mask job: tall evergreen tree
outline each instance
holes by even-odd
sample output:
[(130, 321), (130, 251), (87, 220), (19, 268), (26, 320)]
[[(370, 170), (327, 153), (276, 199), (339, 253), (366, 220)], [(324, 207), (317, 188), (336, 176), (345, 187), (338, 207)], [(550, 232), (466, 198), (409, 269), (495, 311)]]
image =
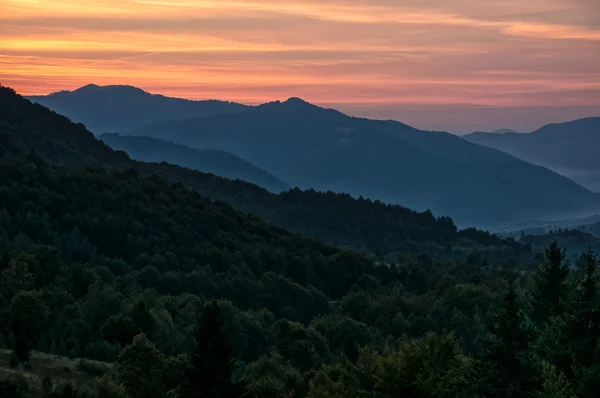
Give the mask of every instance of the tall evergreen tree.
[(564, 312), (568, 293), (567, 279), (569, 274), (569, 267), (565, 260), (565, 250), (555, 241), (546, 249), (545, 258), (540, 266), (533, 275), (533, 285), (531, 295), (531, 311), (529, 315), (531, 319), (537, 327), (542, 327), (545, 323), (550, 322), (550, 318), (559, 316)]
[(518, 295), (513, 281), (511, 279), (507, 290), (503, 297), (503, 306), (497, 313), (489, 329), (490, 337), (485, 344), (485, 351), (481, 358), (481, 366), (479, 372), (482, 393), (486, 396), (503, 397), (522, 397), (527, 396), (527, 392), (533, 391), (537, 384), (535, 366), (532, 353), (529, 349), (530, 336), (524, 325), (518, 301)]
[(590, 248), (582, 257), (582, 276), (574, 303), (574, 314), (572, 318), (570, 339), (575, 362), (572, 367), (573, 383), (579, 396), (584, 397), (597, 397), (597, 387), (600, 383), (600, 284), (597, 258)]
[(578, 346), (577, 355), (579, 361), (582, 365), (587, 366), (593, 362), (596, 349), (600, 335), (600, 312), (598, 296), (599, 291), (598, 268), (598, 261), (595, 255), (590, 248), (583, 256), (583, 278), (580, 284), (580, 294), (577, 303), (578, 310), (576, 334), (572, 337)]
[(595, 254), (590, 247), (587, 252), (583, 254), (584, 258), (583, 269), (584, 278), (581, 284), (582, 286), (582, 296), (584, 300), (589, 303), (593, 302), (596, 297), (598, 289), (598, 262), (597, 258)]
[(46, 325), (49, 315), (49, 307), (44, 303), (42, 295), (37, 291), (21, 291), (14, 296), (10, 305), (9, 310), (11, 321), (12, 331), (15, 338), (14, 351), (15, 355), (21, 361), (26, 363), (29, 359), (31, 350), (35, 348)]
[(572, 326), (575, 322), (575, 315), (572, 308), (573, 295), (568, 282), (569, 272), (569, 267), (565, 259), (565, 250), (555, 241), (545, 250), (545, 257), (533, 275), (533, 284), (531, 289), (529, 319), (536, 327), (536, 340), (533, 347), (538, 357), (554, 366), (559, 374), (564, 373), (568, 378), (573, 378), (572, 356), (573, 358)]
[(182, 396), (192, 398), (234, 398), (242, 395), (242, 386), (232, 381), (232, 374), (234, 369), (233, 354), (224, 332), (222, 315), (216, 300), (206, 305), (201, 322), (198, 329), (195, 346), (191, 355), (191, 367), (186, 373), (187, 384), (182, 390)]

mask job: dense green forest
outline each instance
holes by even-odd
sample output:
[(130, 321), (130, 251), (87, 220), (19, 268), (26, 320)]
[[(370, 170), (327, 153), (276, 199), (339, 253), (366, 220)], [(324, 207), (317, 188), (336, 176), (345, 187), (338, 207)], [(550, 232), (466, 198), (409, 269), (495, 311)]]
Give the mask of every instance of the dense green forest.
[[(570, 263), (559, 245), (551, 241), (545, 253), (516, 257), (532, 249), (476, 230), (457, 231), (450, 219), (435, 219), (433, 215), (339, 195), (328, 195), (358, 209), (378, 209), (370, 214), (414, 214), (415, 224), (406, 223), (416, 252), (438, 238), (442, 248), (462, 239), (477, 243), (465, 260), (441, 255), (384, 256), (338, 247), (276, 227), (220, 201), (210, 200), (164, 170), (182, 170), (200, 179), (204, 174), (166, 165), (154, 172), (95, 141), (85, 129), (25, 101), (17, 110), (0, 107), (0, 346), (11, 352), (5, 363), (0, 363), (0, 397), (96, 397), (101, 398), (236, 397), (594, 397), (600, 382), (600, 310), (597, 260), (591, 250)], [(59, 355), (77, 362), (77, 378), (66, 365), (63, 375), (40, 368), (40, 353)], [(508, 248), (512, 261), (488, 261), (499, 245)], [(44, 123), (22, 118), (29, 112), (38, 112)], [(329, 196), (310, 192), (304, 197), (325, 198)], [(42, 143), (32, 148), (36, 133)], [(2, 95), (21, 99), (5, 90)], [(109, 170), (100, 166), (111, 161)]]

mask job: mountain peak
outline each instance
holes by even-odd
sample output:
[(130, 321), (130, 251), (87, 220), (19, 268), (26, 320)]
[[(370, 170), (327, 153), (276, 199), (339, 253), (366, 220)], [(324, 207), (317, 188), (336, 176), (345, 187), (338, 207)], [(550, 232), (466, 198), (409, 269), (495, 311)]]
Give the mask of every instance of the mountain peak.
[(196, 101), (167, 97), (163, 95), (149, 93), (137, 87), (129, 85), (105, 85), (88, 84), (72, 91), (63, 91), (44, 96), (32, 96), (27, 98), (32, 101), (48, 107), (59, 113), (69, 116), (72, 120), (82, 123), (95, 133), (126, 131), (141, 127), (148, 124), (166, 120), (180, 120), (226, 113), (234, 113), (246, 110), (246, 105), (213, 100), (203, 101)]
[(307, 111), (314, 110), (320, 110), (324, 109), (316, 105), (310, 103), (298, 97), (291, 97), (284, 101), (278, 101), (268, 102), (261, 105), (257, 108), (271, 110), (276, 109), (280, 111), (285, 110), (303, 110)]
[[(150, 94), (145, 91), (141, 89), (134, 86), (126, 85), (110, 85), (102, 86), (94, 84), (88, 84), (78, 88), (71, 91), (67, 90), (63, 90), (49, 94), (48, 97), (59, 97), (75, 95), (85, 95), (102, 93), (113, 94), (113, 93), (121, 95), (126, 94)], [(35, 96), (38, 97), (43, 97), (41, 96)]]
[(109, 91), (123, 93), (131, 93), (148, 94), (147, 92), (137, 87), (129, 85), (111, 85), (101, 86), (93, 84), (89, 84), (78, 89), (72, 92), (84, 92), (105, 91), (105, 92)]
[(81, 91), (85, 91), (96, 90), (100, 88), (100, 86), (95, 84), (88, 84), (86, 85), (81, 87), (75, 90), (72, 91), (74, 92)]
[(298, 97), (290, 97), (283, 103), (286, 104), (300, 104), (313, 105), (308, 102)]

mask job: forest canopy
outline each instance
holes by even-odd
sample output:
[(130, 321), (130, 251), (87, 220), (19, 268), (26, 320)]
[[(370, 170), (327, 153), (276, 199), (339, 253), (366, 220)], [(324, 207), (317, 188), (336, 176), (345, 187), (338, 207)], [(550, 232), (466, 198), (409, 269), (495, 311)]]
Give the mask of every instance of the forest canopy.
[[(23, 102), (16, 97), (0, 103), (22, 104), (15, 108), (0, 107), (0, 359), (0, 396), (5, 397), (96, 397), (101, 398), (244, 397), (593, 397), (600, 382), (600, 308), (597, 258), (591, 248), (573, 261), (557, 242), (549, 242), (546, 250), (535, 258), (520, 244), (475, 230), (457, 231), (450, 220), (414, 215), (431, 222), (430, 235), (410, 233), (416, 246), (411, 255), (365, 254), (358, 250), (338, 247), (282, 229), (217, 200), (206, 198), (192, 186), (152, 172), (103, 146), (81, 128), (54, 114), (56, 124), (43, 127), (32, 115), (47, 118), (49, 110)], [(418, 252), (435, 238), (451, 247), (461, 234), (473, 245), (473, 252), (462, 258)], [(488, 261), (498, 247), (508, 248), (513, 261)], [(23, 145), (35, 141), (22, 134), (43, 137), (43, 131), (56, 132), (51, 140), (43, 138), (41, 148)], [(341, 195), (329, 199), (362, 209), (360, 202)], [(405, 211), (371, 202), (367, 207), (390, 213)], [(122, 161), (121, 166), (102, 167), (101, 159)], [(49, 356), (62, 365), (41, 366)], [(304, 198), (327, 198), (309, 191)]]

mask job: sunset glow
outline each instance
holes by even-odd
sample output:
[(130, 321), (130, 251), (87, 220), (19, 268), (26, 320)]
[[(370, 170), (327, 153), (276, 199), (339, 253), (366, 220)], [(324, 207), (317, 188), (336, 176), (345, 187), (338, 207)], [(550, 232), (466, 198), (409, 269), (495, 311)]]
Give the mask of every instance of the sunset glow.
[(510, 128), (528, 130), (548, 122), (600, 115), (600, 3), (596, 0), (510, 0), (492, 1), (302, 0), (296, 1), (276, 0), (3, 0), (0, 4), (0, 82), (27, 95), (74, 89), (89, 83), (134, 85), (151, 92), (194, 99), (217, 98), (253, 104), (296, 96), (321, 105), (336, 107), (356, 115), (397, 119), (424, 128), (464, 132), (476, 129)]

